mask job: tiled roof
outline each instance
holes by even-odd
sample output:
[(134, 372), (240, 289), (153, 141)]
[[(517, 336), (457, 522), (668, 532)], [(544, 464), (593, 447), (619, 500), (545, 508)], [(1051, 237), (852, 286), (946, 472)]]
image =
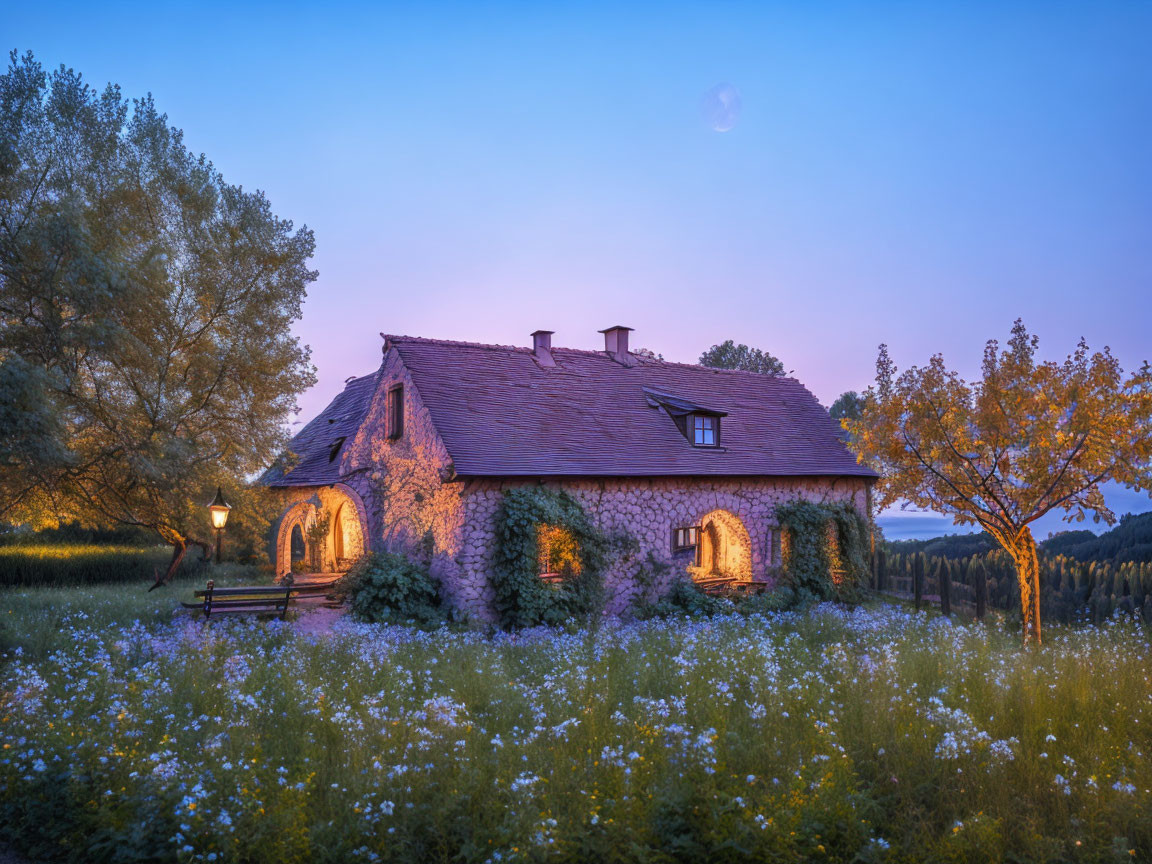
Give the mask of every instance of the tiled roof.
[(290, 442), (288, 450), (296, 456), (295, 466), (286, 474), (277, 466), (270, 467), (259, 480), (262, 484), (279, 487), (327, 485), (339, 480), (341, 459), (333, 457), (333, 448), (341, 438), (351, 439), (361, 424), (370, 404), (378, 377), (378, 372), (350, 380), (343, 391), (313, 420), (297, 433)]
[[(388, 335), (388, 343), (399, 352), (460, 476), (876, 476), (857, 462), (840, 438), (838, 425), (799, 380), (652, 360), (633, 355), (638, 364), (626, 368), (602, 352), (552, 348), (555, 367), (541, 366), (530, 348), (485, 345)], [(695, 448), (682, 435), (659, 397), (671, 397), (723, 413), (720, 448)]]

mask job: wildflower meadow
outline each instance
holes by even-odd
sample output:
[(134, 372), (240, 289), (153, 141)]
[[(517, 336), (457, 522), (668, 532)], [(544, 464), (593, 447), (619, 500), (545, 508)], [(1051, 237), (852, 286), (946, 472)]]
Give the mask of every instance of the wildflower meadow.
[(77, 589), (50, 605), (43, 590), (4, 593), (4, 660), (0, 712), (0, 828), (16, 849), (41, 861), (802, 861), (1152, 861), (1152, 653), (1148, 631), (1131, 620), (1114, 619), (1101, 626), (1051, 626), (1042, 649), (1022, 649), (1014, 628), (960, 623), (887, 605), (628, 622), (502, 634), (340, 622), (331, 634), (307, 635), (291, 622), (204, 621), (172, 613), (154, 596), (118, 606), (113, 590)]

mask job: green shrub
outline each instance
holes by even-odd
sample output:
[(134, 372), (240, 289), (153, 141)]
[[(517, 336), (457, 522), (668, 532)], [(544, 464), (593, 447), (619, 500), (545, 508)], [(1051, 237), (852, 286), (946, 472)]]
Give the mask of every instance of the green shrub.
[[(580, 504), (564, 491), (542, 487), (524, 487), (506, 491), (497, 522), (498, 549), (494, 557), (492, 579), (501, 625), (512, 628), (561, 623), (568, 618), (588, 618), (603, 605), (603, 572), (609, 543), (588, 518)], [(573, 538), (578, 567), (559, 583), (544, 582), (539, 576), (538, 531), (541, 526), (561, 529)]]
[(753, 594), (741, 597), (736, 602), (737, 611), (742, 614), (760, 614), (783, 611), (793, 609), (800, 605), (800, 599), (797, 593), (790, 585), (781, 584), (768, 591), (757, 594)]
[[(784, 532), (788, 551), (785, 557), (784, 577), (800, 599), (829, 600), (857, 602), (863, 599), (862, 587), (868, 582), (869, 525), (867, 521), (853, 505), (846, 503), (829, 504), (797, 500), (776, 508), (776, 515)], [(833, 577), (833, 569), (841, 575), (838, 583)], [(835, 544), (829, 542), (834, 536)]]
[[(171, 559), (171, 547), (75, 545), (16, 545), (0, 547), (0, 586), (62, 586), (120, 582), (152, 582), (157, 571), (164, 573)], [(201, 564), (199, 550), (190, 549), (181, 565), (181, 574), (193, 574)]]
[(424, 565), (413, 562), (402, 554), (380, 552), (363, 556), (339, 583), (339, 591), (348, 597), (351, 611), (356, 618), (373, 623), (394, 623), (413, 621), (425, 625), (436, 625), (447, 619), (435, 582)]
[(780, 585), (767, 592), (756, 594), (746, 594), (733, 591), (718, 595), (709, 595), (688, 577), (684, 576), (674, 581), (667, 592), (655, 602), (638, 604), (634, 607), (636, 617), (644, 620), (656, 618), (669, 618), (685, 616), (705, 616), (735, 612), (739, 614), (751, 614), (776, 612), (794, 608), (798, 603), (799, 598), (795, 590), (789, 585)]
[(673, 581), (668, 591), (653, 603), (639, 604), (636, 608), (636, 617), (645, 620), (655, 618), (666, 618), (682, 616), (710, 615), (732, 609), (722, 598), (708, 595), (686, 575)]

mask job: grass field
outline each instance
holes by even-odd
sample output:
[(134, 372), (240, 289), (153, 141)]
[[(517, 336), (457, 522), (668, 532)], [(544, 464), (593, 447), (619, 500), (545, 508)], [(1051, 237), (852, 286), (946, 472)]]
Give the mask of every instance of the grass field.
[[(0, 586), (49, 586), (60, 587), (89, 584), (142, 582), (154, 580), (156, 572), (165, 573), (171, 558), (171, 548), (163, 546), (144, 546), (75, 544), (21, 544), (0, 547)], [(195, 550), (186, 557), (182, 572), (192, 573), (198, 565), (199, 550)]]
[(9, 591), (1, 595), (7, 652), (0, 717), (0, 829), (29, 855), (46, 860), (309, 861), (1039, 861), (1152, 861), (1152, 649), (1147, 631), (1119, 621), (1097, 628), (1050, 627), (1043, 651), (1022, 651), (1016, 633), (976, 624), (959, 625), (889, 606), (608, 625), (594, 632), (541, 630), (511, 636), (343, 624), (328, 638), (304, 637), (289, 624), (198, 621), (170, 615), (173, 598), (102, 589)]
[(25, 659), (44, 659), (52, 650), (70, 650), (74, 640), (74, 624), (83, 621), (89, 630), (100, 631), (129, 624), (151, 626), (171, 622), (176, 615), (184, 616), (178, 603), (180, 599), (192, 601), (194, 590), (204, 588), (207, 578), (213, 578), (220, 585), (269, 583), (272, 576), (259, 568), (232, 564), (201, 568), (190, 567), (167, 586), (151, 591), (152, 579), (146, 578), (133, 582), (116, 581), (63, 588), (51, 586), (0, 588), (0, 649), (10, 660), (16, 650)]

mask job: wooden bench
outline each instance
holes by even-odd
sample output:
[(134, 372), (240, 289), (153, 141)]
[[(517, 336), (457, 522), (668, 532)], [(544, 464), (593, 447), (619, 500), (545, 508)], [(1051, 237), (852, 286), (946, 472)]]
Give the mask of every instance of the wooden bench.
[(206, 589), (193, 592), (198, 602), (181, 602), (183, 608), (202, 611), (205, 617), (209, 619), (212, 615), (231, 614), (279, 615), (281, 619), (285, 618), (289, 607), (294, 605), (299, 598), (326, 598), (334, 580), (328, 580), (298, 584), (289, 573), (278, 585), (216, 587), (213, 580), (208, 580)]

